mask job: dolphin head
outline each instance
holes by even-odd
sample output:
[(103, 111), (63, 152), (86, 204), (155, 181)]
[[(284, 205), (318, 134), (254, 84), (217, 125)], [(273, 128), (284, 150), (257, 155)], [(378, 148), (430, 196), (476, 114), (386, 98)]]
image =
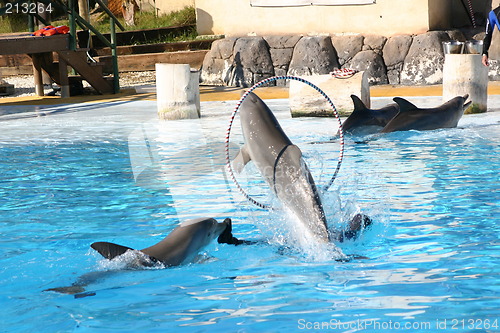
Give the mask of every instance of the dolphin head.
[(213, 218), (199, 218), (182, 222), (179, 227), (179, 231), (183, 234), (189, 234), (192, 239), (198, 239), (201, 247), (208, 245), (211, 241), (218, 237), (228, 226), (232, 222), (229, 218), (220, 223)]
[(265, 102), (252, 92), (251, 91), (241, 105), (240, 110), (240, 116), (242, 127), (244, 137), (246, 141), (259, 141), (263, 140), (265, 141), (270, 140), (272, 145), (274, 140), (285, 141), (289, 144), (289, 140), (280, 125), (273, 113), (265, 103)]
[(168, 266), (178, 265), (192, 260), (199, 252), (203, 248), (220, 235), (227, 227), (229, 223), (226, 221), (219, 223), (214, 219), (205, 217), (184, 221), (177, 227), (166, 237), (158, 243), (140, 251)]

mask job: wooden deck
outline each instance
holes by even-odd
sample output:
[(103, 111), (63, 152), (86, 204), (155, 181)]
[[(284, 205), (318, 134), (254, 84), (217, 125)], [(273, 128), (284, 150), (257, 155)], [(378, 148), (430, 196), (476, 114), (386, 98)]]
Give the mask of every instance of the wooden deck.
[[(31, 32), (20, 33), (0, 34), (0, 55), (28, 54), (31, 58), (33, 66), (33, 70), (35, 91), (38, 96), (44, 96), (42, 71), (46, 72), (52, 80), (61, 86), (61, 96), (66, 97), (70, 96), (68, 73), (67, 69), (68, 65), (75, 69), (81, 76), (85, 80), (98, 92), (103, 94), (114, 92), (114, 86), (107, 78), (103, 77), (102, 68), (105, 64), (89, 64), (87, 60), (86, 49), (70, 50), (70, 34), (61, 34), (50, 36), (32, 36)], [(54, 54), (58, 55), (58, 61), (54, 61)]]
[(32, 36), (30, 32), (24, 33), (0, 34), (0, 55), (23, 54), (33, 54), (51, 52), (61, 51), (69, 49), (69, 34), (64, 34), (49, 36)]

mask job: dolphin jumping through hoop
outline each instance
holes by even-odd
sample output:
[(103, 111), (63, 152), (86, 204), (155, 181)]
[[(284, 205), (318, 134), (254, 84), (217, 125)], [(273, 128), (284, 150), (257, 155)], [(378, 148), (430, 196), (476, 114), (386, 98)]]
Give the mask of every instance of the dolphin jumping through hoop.
[(253, 161), (268, 185), (285, 207), (291, 210), (306, 227), (319, 241), (325, 243), (330, 241), (325, 215), (318, 191), (311, 174), (302, 156), (302, 152), (287, 136), (282, 129), (274, 115), (264, 102), (256, 95), (250, 92), (248, 96), (241, 105), (240, 116), (245, 143), (232, 164), (235, 171), (240, 172), (249, 161)]

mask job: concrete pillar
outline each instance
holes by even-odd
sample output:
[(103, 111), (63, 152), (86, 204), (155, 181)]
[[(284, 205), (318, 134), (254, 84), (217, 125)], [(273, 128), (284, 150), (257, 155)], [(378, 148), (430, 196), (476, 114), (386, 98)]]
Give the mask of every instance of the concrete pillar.
[[(352, 100), (350, 97), (351, 94), (357, 95), (365, 104), (369, 109), (370, 105), (370, 92), (366, 72), (359, 72), (349, 78), (336, 78), (330, 74), (323, 75), (301, 76), (304, 79), (314, 84), (324, 91), (332, 101), (337, 110), (340, 115), (346, 115), (351, 114), (354, 108)], [(313, 88), (306, 84), (295, 80), (290, 80), (290, 88), (289, 92), (290, 98), (290, 108), (292, 117), (305, 116), (333, 116), (333, 112), (331, 107), (323, 96)]]
[(189, 64), (155, 64), (156, 72), (157, 107), (159, 118), (168, 120), (183, 119), (200, 118), (200, 113), (199, 75), (198, 71), (191, 72)]
[(488, 68), (482, 64), (481, 60), (482, 56), (479, 54), (446, 54), (443, 72), (443, 103), (457, 96), (469, 94), (469, 99), (472, 103), (465, 113), (479, 113), (486, 112), (487, 108)]

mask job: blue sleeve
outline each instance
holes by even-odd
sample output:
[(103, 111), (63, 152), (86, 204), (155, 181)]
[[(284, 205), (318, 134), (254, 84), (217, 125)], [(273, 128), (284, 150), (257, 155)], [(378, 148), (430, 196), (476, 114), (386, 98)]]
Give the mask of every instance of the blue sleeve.
[(483, 50), (482, 54), (488, 56), (488, 52), (490, 47), (493, 33), (495, 25), (496, 27), (500, 29), (500, 25), (498, 15), (500, 7), (490, 11), (490, 12), (488, 16), (486, 27), (486, 32), (485, 37), (483, 41)]

